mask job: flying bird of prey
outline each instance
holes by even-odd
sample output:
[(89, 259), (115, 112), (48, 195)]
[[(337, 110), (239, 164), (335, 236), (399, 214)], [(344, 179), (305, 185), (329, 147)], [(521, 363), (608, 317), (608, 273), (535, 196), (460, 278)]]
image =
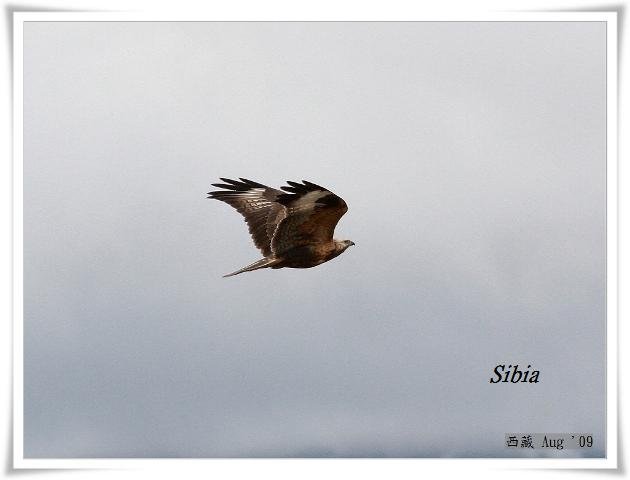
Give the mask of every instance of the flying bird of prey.
[(209, 197), (225, 202), (233, 207), (244, 216), (255, 245), (265, 257), (224, 277), (264, 268), (310, 268), (328, 261), (338, 256), (354, 243), (353, 241), (332, 239), (335, 226), (348, 209), (344, 200), (325, 188), (304, 180), (300, 183), (290, 181), (279, 190), (242, 178), (238, 181), (225, 178), (220, 178), (224, 183), (211, 184), (224, 190), (208, 192)]

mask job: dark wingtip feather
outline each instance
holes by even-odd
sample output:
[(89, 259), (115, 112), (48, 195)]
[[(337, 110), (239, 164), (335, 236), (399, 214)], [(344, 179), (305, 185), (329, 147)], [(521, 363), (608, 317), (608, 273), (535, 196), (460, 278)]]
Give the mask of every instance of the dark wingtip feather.
[(222, 177), (219, 177), (222, 181), (230, 184), (237, 185), (241, 182), (238, 182), (238, 181)]
[(280, 188), (283, 190), (291, 193), (298, 194), (304, 194), (313, 191), (317, 190), (326, 191), (327, 189), (311, 182), (302, 179), (302, 184), (294, 181), (289, 181), (285, 182), (290, 186), (284, 186)]
[(257, 188), (267, 188), (267, 186), (262, 184), (245, 178), (239, 177), (240, 180), (244, 183), (252, 187)]
[(234, 191), (243, 190), (245, 189), (241, 186), (237, 185), (219, 184), (218, 183), (216, 184), (211, 184), (214, 186), (228, 190)]
[(229, 190), (236, 191), (245, 192), (254, 188), (269, 188), (264, 185), (244, 178), (240, 178), (240, 181), (222, 177), (219, 179), (226, 183), (214, 183), (211, 185), (221, 188)]
[(327, 189), (319, 185), (313, 183), (306, 180), (302, 180), (303, 184), (310, 188), (314, 188), (322, 190), (327, 190)]

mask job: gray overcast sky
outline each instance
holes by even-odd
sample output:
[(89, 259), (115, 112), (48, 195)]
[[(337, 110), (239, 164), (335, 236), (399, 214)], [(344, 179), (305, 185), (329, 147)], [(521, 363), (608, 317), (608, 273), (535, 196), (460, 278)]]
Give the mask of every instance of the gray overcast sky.
[[(24, 89), (25, 457), (396, 456), (499, 456), (535, 454), (504, 449), (505, 432), (589, 432), (595, 437), (593, 450), (544, 453), (550, 456), (605, 455), (605, 24), (593, 22), (465, 23), (27, 23), (24, 27)], [(204, 197), (219, 176), (243, 176), (277, 187), (286, 180), (307, 179), (329, 187), (347, 201), (350, 209), (337, 228), (337, 237), (353, 239), (357, 245), (330, 263), (308, 270), (259, 271), (225, 279), (220, 276), (259, 258), (240, 216), (226, 205)], [(540, 384), (489, 384), (493, 367), (505, 363), (540, 369)]]

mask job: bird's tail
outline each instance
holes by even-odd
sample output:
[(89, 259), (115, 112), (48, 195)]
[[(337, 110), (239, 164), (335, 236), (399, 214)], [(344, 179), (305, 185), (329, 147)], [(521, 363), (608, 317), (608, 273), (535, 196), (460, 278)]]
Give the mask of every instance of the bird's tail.
[(251, 264), (236, 271), (223, 276), (224, 278), (236, 275), (242, 273), (259, 269), (266, 268), (270, 267), (279, 263), (280, 261), (279, 259), (271, 258), (263, 258)]

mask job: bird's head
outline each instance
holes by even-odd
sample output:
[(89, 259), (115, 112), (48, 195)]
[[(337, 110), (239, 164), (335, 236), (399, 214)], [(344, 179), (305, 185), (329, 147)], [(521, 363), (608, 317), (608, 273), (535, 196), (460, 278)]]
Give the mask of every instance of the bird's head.
[(349, 240), (335, 240), (335, 244), (336, 248), (339, 252), (340, 253), (344, 251), (350, 246), (356, 245), (353, 241)]

